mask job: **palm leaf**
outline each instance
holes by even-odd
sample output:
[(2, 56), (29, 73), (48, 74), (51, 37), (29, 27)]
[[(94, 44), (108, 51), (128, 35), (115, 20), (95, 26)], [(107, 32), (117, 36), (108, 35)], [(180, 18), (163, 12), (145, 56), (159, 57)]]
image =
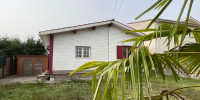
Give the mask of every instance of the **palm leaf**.
[[(134, 96), (134, 98), (143, 99), (144, 99), (144, 97), (143, 93), (144, 89), (142, 88), (143, 84), (143, 80), (145, 80), (145, 85), (149, 88), (147, 88), (149, 92), (149, 96), (150, 98), (149, 84), (151, 72), (156, 69), (156, 70), (159, 75), (160, 73), (164, 80), (165, 78), (164, 68), (167, 68), (171, 70), (176, 81), (177, 79), (178, 81), (179, 77), (177, 73), (177, 69), (183, 72), (186, 72), (183, 66), (173, 58), (173, 55), (163, 54), (150, 54), (148, 47), (142, 46), (135, 48), (135, 49), (128, 59), (124, 59), (116, 61), (106, 62), (96, 62), (98, 61), (86, 63), (82, 66), (80, 66), (77, 70), (73, 71), (73, 73), (71, 71), (71, 75), (78, 71), (86, 70), (89, 68), (97, 68), (95, 70), (85, 74), (84, 76), (91, 75), (93, 75), (92, 82), (92, 90), (94, 94), (94, 96), (93, 100), (95, 100), (98, 98), (105, 99), (108, 98), (115, 98), (115, 100), (119, 99), (118, 98), (117, 91), (118, 91), (117, 86), (117, 81), (119, 77), (119, 73), (121, 77), (122, 99), (125, 99), (125, 89), (126, 91), (125, 85), (126, 85), (125, 81), (130, 82), (132, 87), (133, 87), (133, 91), (132, 92)], [(103, 92), (103, 97), (101, 98), (100, 84), (102, 83), (105, 82), (105, 88)], [(98, 83), (96, 83), (96, 77), (94, 76), (99, 76)], [(103, 77), (105, 77), (105, 81), (102, 81)], [(112, 84), (114, 85), (109, 85)]]
[[(173, 35), (174, 37), (177, 31), (180, 20), (186, 5), (188, 0), (185, 0), (183, 4), (182, 8), (178, 17), (177, 21), (174, 26), (171, 33), (170, 34), (168, 40), (168, 45), (169, 45), (173, 37)], [(187, 28), (187, 27), (186, 26), (186, 28)]]
[[(144, 41), (147, 41), (163, 37), (167, 37), (166, 41), (167, 39), (169, 42), (170, 36), (170, 35), (173, 30), (174, 25), (172, 25), (164, 23), (162, 24), (158, 27), (158, 30), (154, 29), (145, 30), (147, 29), (141, 30), (126, 31), (124, 32), (131, 33), (132, 33), (140, 31), (147, 31), (151, 32), (152, 30), (152, 33), (150, 33), (147, 35), (143, 35), (143, 36), (130, 39), (122, 41), (121, 42), (123, 43), (135, 41), (133, 45), (138, 47), (140, 45), (138, 44)], [(176, 35), (173, 37), (177, 38), (175, 40), (175, 44), (179, 45), (177, 44), (179, 44), (179, 40), (178, 38), (183, 34), (185, 30), (185, 26), (183, 25), (178, 25), (176, 32)], [(183, 35), (188, 35), (190, 33), (194, 31), (200, 30), (200, 28), (197, 28), (193, 30), (188, 28), (187, 27), (187, 32)], [(195, 32), (194, 37), (195, 35), (196, 39), (195, 37), (196, 41), (199, 41), (200, 35), (199, 32)]]
[[(183, 97), (182, 97), (176, 93), (182, 94), (180, 93), (184, 92), (182, 91), (181, 90), (189, 88), (193, 88), (200, 87), (200, 85), (192, 85), (188, 86), (175, 89), (170, 91), (166, 90), (163, 90), (160, 94), (155, 96), (151, 96), (151, 100), (164, 100), (163, 97), (166, 97), (171, 96), (177, 99), (177, 100), (181, 99), (184, 100)], [(150, 100), (149, 97), (145, 97), (145, 100)]]
[(146, 28), (147, 29), (155, 22), (164, 11), (170, 4), (172, 1), (173, 0), (168, 0), (168, 1), (165, 5), (160, 11), (149, 24)]
[(180, 46), (181, 46), (183, 42), (186, 35), (187, 30), (188, 26), (188, 23), (190, 15), (191, 10), (193, 3), (194, 0), (191, 0), (188, 11), (187, 16), (185, 23), (185, 26), (184, 31), (181, 38)]
[(138, 19), (145, 14), (151, 10), (163, 0), (157, 0), (157, 2), (156, 2), (146, 10), (134, 19), (138, 20), (136, 19)]
[(200, 44), (196, 43), (189, 43), (191, 44), (187, 44), (181, 47), (174, 48), (169, 51), (172, 52), (179, 52), (178, 56), (179, 62), (183, 67), (184, 65), (187, 71), (188, 69), (188, 72), (192, 74), (198, 71), (200, 71), (199, 67), (200, 63), (199, 61), (200, 57)]
[(68, 76), (70, 76), (76, 72), (78, 72), (88, 69), (97, 67), (101, 65), (102, 64), (107, 63), (104, 61), (92, 61), (94, 62), (89, 62), (84, 64), (75, 70), (71, 72), (70, 71)]

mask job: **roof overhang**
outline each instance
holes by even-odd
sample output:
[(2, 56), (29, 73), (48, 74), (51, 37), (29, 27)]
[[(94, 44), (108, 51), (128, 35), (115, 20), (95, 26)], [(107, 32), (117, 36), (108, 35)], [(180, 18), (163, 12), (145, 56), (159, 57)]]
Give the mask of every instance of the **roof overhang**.
[[(175, 20), (171, 20), (159, 18), (154, 22), (163, 23), (174, 24), (177, 22)], [(188, 23), (188, 26), (193, 27), (199, 27), (200, 26), (200, 22), (192, 17), (190, 17), (189, 20), (192, 20), (196, 22), (194, 23)], [(154, 19), (147, 19), (149, 20), (144, 20), (135, 22), (127, 23), (128, 24), (140, 23), (145, 22), (151, 21)], [(182, 19), (179, 24), (184, 25), (185, 24), (185, 20), (187, 19)]]
[[(42, 41), (44, 46), (47, 47), (49, 46), (50, 38), (50, 36), (48, 35), (52, 34), (56, 34), (68, 32), (78, 30), (90, 28), (100, 26), (107, 25), (111, 24), (116, 27), (119, 28), (123, 29), (124, 31), (127, 30), (127, 31), (130, 30), (136, 30), (128, 26), (114, 20), (108, 20), (106, 21), (99, 22), (86, 24), (75, 26), (67, 27), (55, 29), (43, 31), (39, 32), (39, 35)], [(133, 35), (140, 36), (144, 35), (144, 33), (138, 32), (137, 33), (133, 33), (135, 34)]]
[[(160, 17), (157, 21), (156, 19), (156, 22), (164, 23), (175, 24), (177, 22), (173, 20), (161, 19)], [(188, 26), (195, 27), (199, 27), (200, 25), (200, 24), (188, 23)], [(179, 22), (179, 24), (184, 25), (185, 24), (184, 20), (183, 20)]]

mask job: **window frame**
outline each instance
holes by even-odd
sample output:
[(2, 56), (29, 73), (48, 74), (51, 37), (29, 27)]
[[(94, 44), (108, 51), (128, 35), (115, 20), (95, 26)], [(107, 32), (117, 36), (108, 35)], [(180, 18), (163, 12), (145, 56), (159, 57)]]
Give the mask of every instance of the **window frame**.
[[(91, 47), (89, 46), (75, 46), (75, 58), (80, 59), (90, 59), (91, 57)], [(89, 57), (84, 57), (84, 48), (89, 48)], [(77, 48), (81, 48), (81, 56), (80, 58), (78, 54), (77, 56)]]
[[(123, 46), (122, 45), (123, 51), (125, 47), (126, 49), (126, 57), (125, 58), (128, 58), (129, 56), (129, 49), (128, 51), (129, 47), (131, 49), (133, 47), (131, 46)], [(123, 58), (124, 60), (124, 51), (123, 53)], [(131, 53), (132, 53), (133, 50), (131, 50)]]
[(189, 33), (189, 38), (194, 38), (194, 37), (193, 33)]

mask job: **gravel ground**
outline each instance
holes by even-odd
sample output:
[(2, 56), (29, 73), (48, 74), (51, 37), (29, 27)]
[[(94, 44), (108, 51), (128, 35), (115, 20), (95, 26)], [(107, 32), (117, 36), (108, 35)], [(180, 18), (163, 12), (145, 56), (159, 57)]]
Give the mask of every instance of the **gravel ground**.
[(15, 76), (9, 76), (5, 78), (1, 79), (0, 80), (0, 84), (5, 84), (18, 83), (33, 83), (39, 81), (37, 78), (38, 77), (32, 76), (19, 76), (13, 75)]

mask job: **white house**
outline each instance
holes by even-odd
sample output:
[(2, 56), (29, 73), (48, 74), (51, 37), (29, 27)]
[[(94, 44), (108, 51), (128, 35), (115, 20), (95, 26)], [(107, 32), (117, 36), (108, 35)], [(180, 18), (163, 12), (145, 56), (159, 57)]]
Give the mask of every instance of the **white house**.
[[(167, 39), (164, 37), (162, 38), (156, 39), (152, 41), (150, 46), (149, 49), (150, 47), (150, 52), (153, 53), (163, 53), (163, 52), (168, 50), (167, 43), (167, 42), (165, 43), (163, 42)], [(150, 20), (145, 20), (141, 21), (128, 23), (128, 27), (129, 26), (133, 28), (138, 30), (141, 29), (145, 29), (152, 20), (153, 19), (148, 19)], [(151, 26), (150, 28), (159, 28), (157, 27), (163, 23), (171, 24), (175, 24), (177, 22), (173, 20), (171, 20), (158, 18)], [(189, 21), (188, 27), (192, 29), (193, 29), (200, 26), (200, 22), (194, 18), (190, 16)], [(189, 43), (191, 42), (195, 42), (195, 40), (192, 34), (190, 34), (186, 36), (184, 41), (183, 44)], [(173, 48), (174, 47), (174, 43), (172, 42), (171, 41), (170, 48)], [(182, 19), (180, 23), (184, 25), (185, 19)], [(149, 41), (144, 42), (145, 45), (148, 46), (149, 46)], [(152, 33), (150, 32), (143, 32), (146, 34)]]
[(49, 47), (50, 51), (49, 58), (49, 73), (51, 74), (62, 73), (66, 73), (69, 71), (74, 70), (83, 64), (87, 62), (94, 61), (112, 61), (124, 58), (128, 56), (128, 48), (129, 50), (131, 45), (132, 47), (133, 42), (132, 42), (121, 44), (120, 41), (137, 37), (143, 35), (143, 33), (139, 33), (127, 34), (122, 31), (130, 30), (134, 30), (134, 29), (130, 27), (116, 21), (112, 20), (109, 20), (105, 21), (75, 26), (49, 30), (43, 31), (42, 30), (39, 34), (45, 47)]

